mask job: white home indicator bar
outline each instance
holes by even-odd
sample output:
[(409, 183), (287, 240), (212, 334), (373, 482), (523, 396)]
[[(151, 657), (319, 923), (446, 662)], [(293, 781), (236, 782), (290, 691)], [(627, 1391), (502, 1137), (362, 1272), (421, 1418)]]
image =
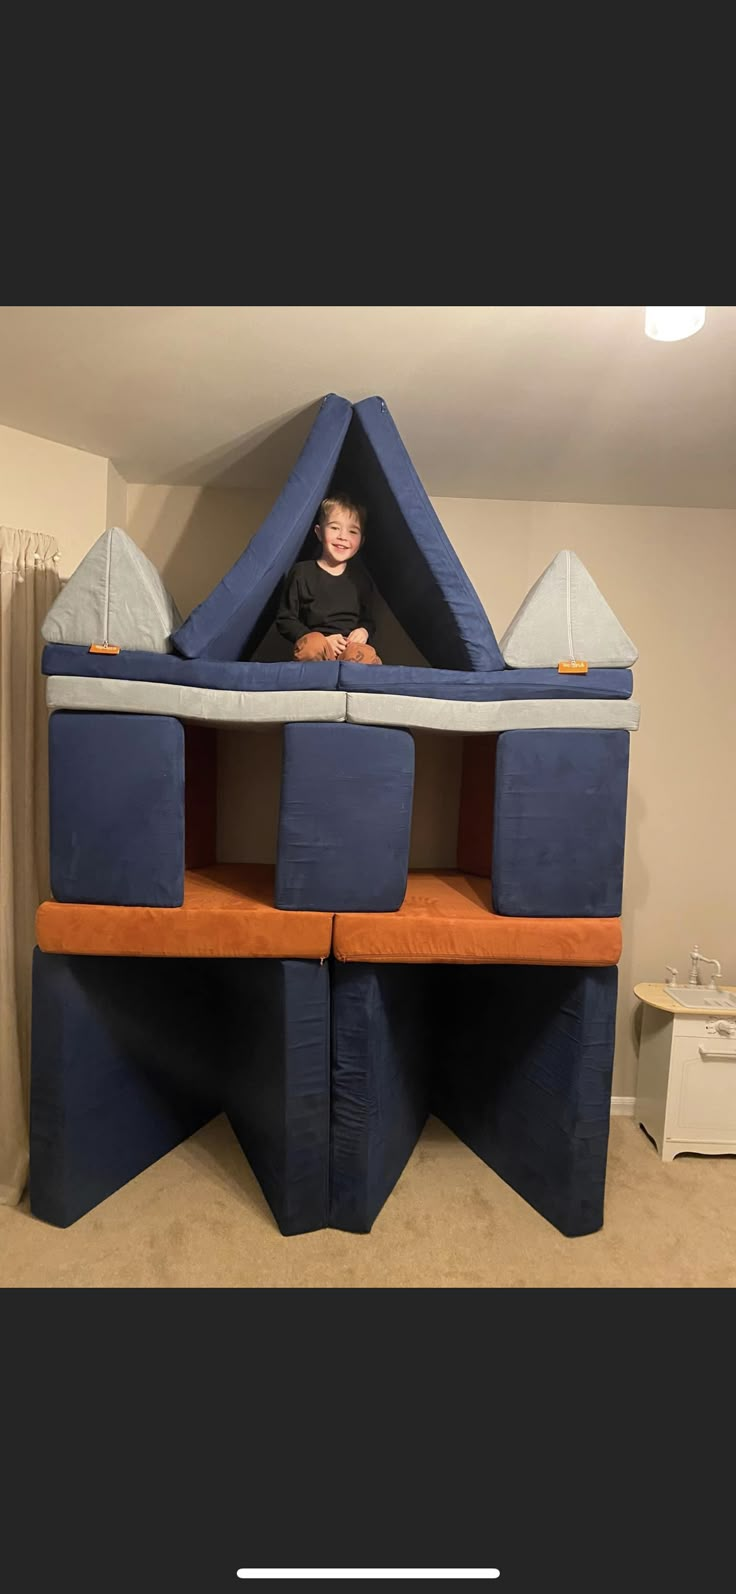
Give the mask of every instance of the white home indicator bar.
[(479, 1579), (500, 1577), (499, 1569), (380, 1569), (308, 1569), (304, 1570), (290, 1569), (242, 1569), (236, 1571), (239, 1578), (293, 1579), (386, 1578)]

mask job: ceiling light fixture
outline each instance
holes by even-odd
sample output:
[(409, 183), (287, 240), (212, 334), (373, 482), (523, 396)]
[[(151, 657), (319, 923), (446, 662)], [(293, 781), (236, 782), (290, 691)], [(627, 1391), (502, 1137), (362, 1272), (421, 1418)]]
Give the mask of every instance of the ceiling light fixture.
[(651, 338), (660, 341), (675, 341), (686, 338), (694, 334), (703, 326), (705, 318), (705, 307), (645, 307), (645, 334)]

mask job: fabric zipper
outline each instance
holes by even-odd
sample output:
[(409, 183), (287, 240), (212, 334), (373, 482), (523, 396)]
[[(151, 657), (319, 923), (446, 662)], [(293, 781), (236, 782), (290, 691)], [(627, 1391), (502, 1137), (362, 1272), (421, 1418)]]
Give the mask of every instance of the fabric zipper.
[(108, 540), (106, 578), (105, 607), (103, 634), (103, 644), (106, 648), (109, 644), (110, 595), (111, 557), (112, 551), (112, 536)]
[(569, 651), (569, 659), (574, 662), (576, 656), (574, 649), (572, 626), (571, 591), (571, 562), (570, 551), (566, 549), (566, 592), (567, 624)]

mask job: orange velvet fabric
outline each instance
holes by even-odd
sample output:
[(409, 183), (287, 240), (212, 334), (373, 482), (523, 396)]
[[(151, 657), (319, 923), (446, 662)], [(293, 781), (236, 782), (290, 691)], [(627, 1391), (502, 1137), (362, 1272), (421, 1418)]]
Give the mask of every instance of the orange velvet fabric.
[(215, 864), (201, 870), (186, 870), (183, 906), (175, 908), (131, 907), (43, 902), (36, 913), (37, 944), (44, 952), (94, 955), (160, 957), (228, 957), (317, 959), (330, 955), (333, 917), (329, 913), (276, 910), (272, 905), (274, 872), (271, 866), (246, 864)]
[(471, 875), (417, 871), (410, 873), (405, 901), (397, 913), (340, 913), (335, 915), (332, 952), (341, 961), (388, 963), (484, 963), (598, 966), (617, 964), (621, 951), (621, 924), (618, 918), (518, 918), (496, 915), (490, 908), (490, 880)]
[(599, 966), (618, 963), (621, 951), (620, 919), (539, 919), (502, 917), (490, 911), (490, 881), (461, 873), (410, 872), (405, 902), (397, 913), (335, 914), (323, 913), (273, 909), (273, 868), (264, 865), (222, 864), (186, 873), (182, 908), (125, 907), (44, 902), (36, 915), (37, 944), (44, 952), (88, 955), (172, 957), (324, 958), (332, 952), (341, 961), (388, 963), (506, 963)]

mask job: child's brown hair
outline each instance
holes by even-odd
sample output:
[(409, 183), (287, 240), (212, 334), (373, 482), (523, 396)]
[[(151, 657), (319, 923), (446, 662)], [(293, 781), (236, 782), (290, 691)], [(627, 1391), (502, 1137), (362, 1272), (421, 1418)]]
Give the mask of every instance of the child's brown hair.
[(365, 507), (357, 502), (347, 494), (337, 490), (323, 499), (318, 512), (318, 523), (323, 529), (331, 512), (338, 506), (356, 515), (359, 521), (361, 530), (361, 537), (364, 538), (367, 517)]

